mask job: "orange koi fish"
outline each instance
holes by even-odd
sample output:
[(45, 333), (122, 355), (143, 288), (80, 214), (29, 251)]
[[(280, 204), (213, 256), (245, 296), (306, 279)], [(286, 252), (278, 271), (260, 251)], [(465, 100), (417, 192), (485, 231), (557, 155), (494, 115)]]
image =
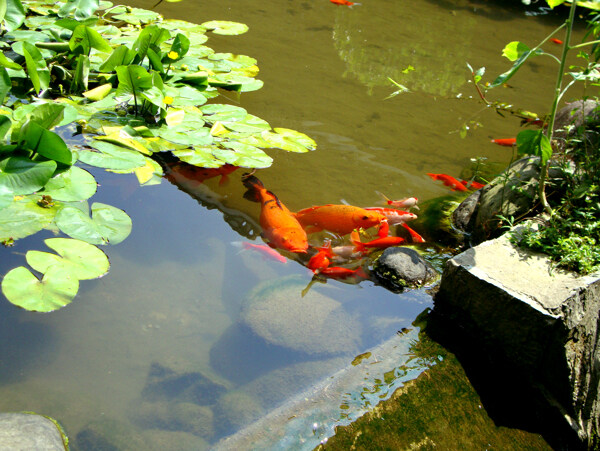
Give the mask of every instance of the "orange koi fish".
[(384, 203), (392, 207), (401, 208), (412, 208), (414, 207), (418, 209), (417, 202), (418, 204), (418, 199), (415, 197), (411, 197), (398, 200), (394, 200), (390, 199), (380, 192), (376, 191), (382, 198)]
[(349, 6), (351, 7), (355, 5), (360, 5), (360, 3), (353, 2), (346, 0), (330, 0), (330, 2), (335, 4), (338, 5)]
[(368, 207), (364, 209), (370, 211), (378, 212), (384, 216), (387, 220), (390, 225), (394, 225), (413, 220), (417, 218), (417, 215), (413, 213), (401, 210), (391, 208), (373, 207)]
[(407, 230), (411, 237), (412, 242), (417, 243), (424, 243), (425, 239), (419, 234), (405, 223), (400, 224)]
[(558, 44), (563, 44), (563, 41), (559, 39), (556, 38), (552, 38), (550, 39), (553, 43)]
[(442, 181), (444, 185), (450, 187), (452, 191), (467, 191), (467, 188), (458, 180), (453, 177), (446, 174), (437, 174), (427, 173), (433, 180), (437, 180)]
[(461, 180), (461, 183), (469, 189), (477, 190), (482, 188), (487, 185), (474, 181), (469, 182), (465, 180)]
[(320, 231), (324, 229), (343, 235), (350, 233), (353, 229), (362, 228), (366, 229), (380, 224), (386, 217), (378, 211), (371, 211), (358, 207), (347, 205), (337, 205), (329, 204), (327, 205), (311, 207), (297, 212), (295, 216), (301, 225), (310, 233)]
[[(216, 177), (221, 176), (219, 183), (219, 185), (225, 184), (228, 180), (227, 175), (238, 169), (239, 167), (228, 164), (224, 164), (223, 166), (216, 168), (207, 168), (199, 167), (180, 161), (165, 163), (171, 172), (181, 175), (187, 179), (196, 181), (203, 184), (205, 180)], [(169, 178), (169, 172), (165, 177)]]
[(506, 138), (502, 139), (492, 139), (491, 142), (501, 146), (512, 147), (517, 144), (516, 143), (516, 138)]
[(370, 249), (384, 249), (390, 247), (397, 246), (401, 244), (405, 241), (404, 238), (391, 236), (388, 237), (378, 238), (363, 244), (360, 240), (358, 233), (352, 231), (351, 238), (352, 242), (355, 244), (355, 248), (357, 252), (366, 253)]
[(331, 247), (331, 241), (327, 241), (322, 247), (318, 248), (318, 252), (310, 258), (307, 267), (313, 271), (313, 272), (317, 273), (328, 267), (334, 257)]
[(358, 280), (365, 280), (369, 278), (367, 274), (364, 269), (360, 267), (356, 269), (352, 269), (341, 267), (337, 267), (328, 267), (321, 270), (320, 274), (330, 278), (341, 280), (352, 278)]
[(298, 221), (294, 216), (279, 200), (276, 195), (266, 189), (261, 181), (255, 176), (248, 174), (244, 174), (242, 181), (244, 185), (249, 190), (244, 194), (244, 198), (261, 203), (260, 223), (262, 228), (262, 233), (265, 238), (269, 240), (269, 246), (276, 248), (283, 249), (296, 253), (305, 253), (308, 248), (308, 241), (306, 233)]
[(248, 249), (255, 250), (261, 253), (268, 258), (272, 259), (281, 263), (287, 263), (287, 259), (276, 251), (276, 250), (266, 245), (256, 244), (243, 241), (234, 241), (230, 243), (234, 246), (239, 247), (243, 249)]

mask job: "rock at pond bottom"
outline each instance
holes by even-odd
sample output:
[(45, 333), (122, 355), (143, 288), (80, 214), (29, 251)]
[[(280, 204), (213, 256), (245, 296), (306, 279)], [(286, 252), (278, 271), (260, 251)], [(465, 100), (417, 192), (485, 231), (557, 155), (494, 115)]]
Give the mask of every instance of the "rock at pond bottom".
[(5, 450), (33, 450), (64, 451), (66, 448), (64, 444), (61, 432), (53, 421), (41, 415), (26, 413), (2, 413), (0, 416), (0, 449)]
[(406, 288), (416, 288), (432, 281), (437, 277), (437, 272), (428, 262), (424, 260), (418, 252), (413, 249), (400, 247), (386, 249), (374, 264), (374, 273), (378, 283), (395, 292), (399, 292)]
[(521, 375), (523, 382), (534, 386), (552, 418), (567, 419), (570, 426), (591, 449), (597, 445), (600, 417), (600, 347), (598, 342), (600, 301), (600, 275), (582, 277), (552, 268), (552, 263), (546, 255), (515, 247), (506, 235), (468, 250), (448, 261), (445, 268), (439, 290), (434, 300), (434, 310), (456, 323), (469, 336), (468, 340), (495, 365)]
[(357, 349), (361, 339), (361, 326), (358, 320), (345, 311), (341, 303), (319, 292), (314, 286), (302, 297), (302, 292), (307, 283), (304, 279), (293, 276), (262, 283), (252, 291), (242, 308), (241, 321), (266, 342), (275, 345), (312, 355), (332, 355), (353, 352)]

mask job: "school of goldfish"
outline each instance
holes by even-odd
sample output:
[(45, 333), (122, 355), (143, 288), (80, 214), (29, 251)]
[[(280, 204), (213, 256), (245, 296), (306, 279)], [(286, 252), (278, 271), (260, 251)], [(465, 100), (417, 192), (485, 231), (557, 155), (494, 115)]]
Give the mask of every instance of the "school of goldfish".
[[(251, 174), (244, 174), (241, 181), (247, 189), (244, 198), (261, 203), (259, 222), (262, 230), (261, 235), (266, 241), (271, 251), (286, 251), (297, 255), (293, 258), (308, 268), (315, 276), (353, 282), (369, 279), (364, 263), (364, 258), (374, 251), (401, 245), (426, 242), (424, 238), (407, 224), (418, 216), (409, 210), (418, 208), (418, 199), (414, 197), (392, 200), (380, 193), (386, 207), (361, 207), (343, 204), (330, 204), (310, 207), (294, 212), (290, 211), (274, 193), (268, 190), (258, 178)], [(474, 181), (460, 181), (446, 174), (427, 174), (434, 179), (441, 181), (453, 190), (467, 191), (480, 188), (484, 185)], [(390, 226), (401, 225), (396, 231), (397, 235), (391, 232)], [(319, 231), (330, 235), (323, 239)], [(315, 244), (316, 240), (322, 240), (321, 244)], [(264, 245), (263, 254), (268, 253)], [(334, 246), (333, 241), (340, 244)]]

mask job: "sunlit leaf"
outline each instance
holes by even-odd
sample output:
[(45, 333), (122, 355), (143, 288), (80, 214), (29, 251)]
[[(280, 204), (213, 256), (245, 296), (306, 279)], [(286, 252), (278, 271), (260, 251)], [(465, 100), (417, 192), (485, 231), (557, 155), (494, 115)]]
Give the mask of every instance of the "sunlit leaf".
[(117, 244), (124, 240), (130, 234), (132, 226), (131, 218), (122, 210), (109, 205), (98, 203), (93, 203), (91, 210), (91, 218), (80, 210), (76, 208), (67, 206), (61, 209), (57, 215), (55, 220), (57, 225), (61, 231), (71, 237), (85, 241), (92, 244)]
[(60, 266), (49, 268), (43, 277), (41, 281), (26, 268), (21, 266), (10, 270), (4, 277), (2, 284), (2, 292), (11, 303), (29, 311), (48, 312), (56, 310), (69, 304), (77, 293), (79, 286), (79, 281), (66, 270)]
[(248, 31), (248, 26), (242, 23), (233, 22), (227, 21), (214, 20), (202, 23), (201, 26), (217, 34), (224, 35), (239, 35), (244, 33)]
[(138, 25), (141, 23), (149, 23), (155, 21), (159, 18), (159, 14), (153, 11), (143, 9), (135, 8), (130, 8), (130, 11), (120, 14), (116, 14), (113, 18), (121, 20), (134, 25)]
[(68, 45), (72, 51), (76, 51), (77, 48), (81, 47), (83, 54), (88, 55), (91, 48), (107, 53), (112, 51), (112, 47), (108, 43), (95, 29), (85, 25), (79, 25), (74, 30)]
[(224, 125), (227, 129), (238, 132), (245, 133), (259, 133), (263, 131), (271, 129), (270, 125), (264, 120), (254, 115), (249, 114), (242, 120), (231, 122), (225, 122)]
[(66, 106), (56, 103), (43, 103), (45, 104), (31, 105), (34, 107), (29, 114), (29, 120), (36, 123), (45, 129), (50, 130), (61, 123), (64, 118)]
[(115, 69), (116, 71), (119, 83), (117, 89), (115, 98), (119, 101), (126, 101), (135, 96), (139, 95), (140, 92), (144, 90), (152, 87), (152, 77), (145, 68), (138, 66), (120, 66)]
[(195, 166), (210, 168), (216, 168), (223, 165), (224, 161), (218, 159), (212, 154), (213, 150), (213, 147), (207, 146), (196, 146), (192, 149), (188, 149), (176, 151), (172, 153), (182, 161)]
[(36, 92), (39, 93), (40, 91), (49, 88), (50, 74), (44, 58), (38, 49), (32, 44), (28, 42), (23, 42), (23, 52), (26, 63), (27, 72)]
[(71, 165), (73, 161), (73, 155), (61, 137), (55, 133), (44, 128), (35, 122), (29, 121), (21, 131), (21, 139), (24, 139), (24, 145), (29, 149), (45, 157), (67, 165)]
[(32, 193), (42, 188), (50, 179), (56, 169), (57, 165), (55, 161), (34, 162), (24, 157), (19, 157), (13, 156), (0, 161), (0, 186), (3, 186), (16, 195), (23, 195)]
[(521, 57), (525, 52), (529, 52), (530, 48), (522, 42), (517, 41), (513, 41), (506, 45), (502, 52), (502, 56), (504, 56), (511, 61), (514, 61)]
[(68, 0), (63, 5), (58, 12), (59, 17), (65, 17), (73, 13), (76, 20), (81, 21), (88, 18), (92, 16), (99, 7), (99, 0)]
[(32, 235), (47, 227), (54, 219), (57, 208), (42, 208), (36, 202), (29, 198), (11, 201), (9, 205), (4, 208), (0, 209), (0, 242), (10, 238), (15, 239), (23, 238)]
[(546, 0), (546, 1), (551, 8), (553, 8), (565, 2), (565, 0)]
[(259, 148), (250, 145), (237, 142), (227, 142), (222, 144), (229, 148), (217, 148), (213, 150), (213, 155), (217, 158), (225, 162), (235, 166), (250, 168), (264, 168), (269, 167), (272, 163), (272, 158)]
[(73, 276), (79, 280), (85, 280), (99, 278), (108, 272), (110, 264), (105, 253), (95, 246), (84, 241), (74, 239), (60, 238), (51, 238), (43, 241), (50, 249), (54, 250), (57, 254), (32, 250), (27, 252), (26, 256), (27, 262), (32, 268), (41, 273), (45, 273), (53, 266), (59, 266), (63, 268)]
[(63, 201), (78, 201), (88, 199), (94, 195), (97, 189), (97, 183), (94, 177), (88, 171), (72, 165), (68, 170), (57, 175), (48, 181), (41, 194), (48, 195), (53, 199)]
[(136, 151), (107, 142), (99, 141), (95, 141), (90, 144), (98, 151), (83, 149), (79, 150), (79, 160), (92, 166), (108, 169), (127, 170), (132, 170), (145, 165), (145, 161), (143, 155)]
[(273, 147), (279, 148), (288, 151), (302, 153), (316, 149), (316, 142), (303, 133), (284, 128), (275, 128), (273, 132), (266, 131), (261, 134), (262, 139), (269, 143)]
[(117, 67), (120, 66), (126, 66), (130, 64), (133, 60), (136, 54), (136, 52), (130, 49), (124, 45), (120, 45), (112, 51), (112, 52), (105, 62), (100, 67), (100, 71), (111, 72)]
[(25, 10), (20, 0), (6, 0), (6, 10), (3, 18), (6, 29), (9, 32), (17, 29), (23, 24), (25, 17)]
[(10, 77), (5, 67), (0, 67), (0, 101), (3, 103), (6, 97), (10, 91), (12, 87), (12, 82)]
[(224, 122), (230, 122), (242, 120), (248, 115), (247, 111), (243, 108), (232, 105), (222, 104), (209, 104), (207, 105), (203, 105), (200, 109), (203, 113), (207, 122), (213, 123), (217, 121)]
[(551, 158), (553, 152), (551, 144), (547, 136), (543, 132), (543, 130), (523, 130), (517, 134), (517, 142), (518, 153), (521, 155), (531, 155), (540, 156), (543, 165)]
[(110, 83), (106, 83), (90, 90), (82, 93), (82, 95), (90, 100), (94, 101), (98, 101), (103, 99), (110, 93), (112, 89), (112, 85)]

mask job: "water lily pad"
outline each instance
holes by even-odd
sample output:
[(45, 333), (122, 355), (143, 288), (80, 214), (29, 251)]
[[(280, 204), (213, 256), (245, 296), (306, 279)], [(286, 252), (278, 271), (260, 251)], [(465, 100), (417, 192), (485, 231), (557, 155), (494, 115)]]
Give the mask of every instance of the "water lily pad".
[(110, 265), (106, 254), (101, 250), (95, 246), (84, 241), (74, 239), (60, 238), (51, 238), (44, 241), (47, 246), (57, 252), (58, 255), (46, 252), (32, 250), (27, 252), (26, 256), (27, 262), (32, 268), (41, 273), (45, 273), (53, 266), (61, 266), (79, 280), (92, 279), (98, 278), (107, 273)]
[(51, 160), (42, 162), (35, 162), (23, 157), (10, 157), (0, 161), (0, 185), (5, 187), (16, 195), (24, 195), (32, 193), (42, 188), (52, 176), (57, 166), (56, 162)]
[(28, 198), (23, 198), (12, 202), (0, 210), (0, 242), (10, 238), (16, 240), (34, 234), (48, 226), (53, 220), (57, 210), (57, 207), (45, 208), (40, 207), (34, 200)]
[(49, 180), (41, 194), (48, 195), (56, 200), (65, 201), (76, 201), (88, 199), (94, 195), (97, 189), (97, 183), (94, 177), (87, 171), (78, 167), (74, 166), (67, 171), (61, 173)]
[(69, 304), (77, 293), (79, 286), (79, 281), (66, 270), (59, 266), (48, 268), (41, 281), (25, 267), (21, 266), (10, 270), (4, 277), (2, 284), (2, 292), (11, 303), (29, 311), (48, 312), (59, 309)]
[(216, 34), (225, 35), (239, 35), (244, 33), (248, 31), (248, 26), (242, 23), (233, 22), (229, 21), (225, 21), (213, 20), (201, 24), (201, 26), (211, 31)]
[(0, 209), (1, 209), (11, 204), (13, 200), (14, 196), (12, 192), (8, 188), (4, 186), (0, 186)]
[(223, 122), (230, 122), (239, 121), (245, 119), (248, 114), (246, 110), (243, 108), (232, 105), (222, 104), (210, 104), (202, 106), (200, 109), (205, 114), (204, 119), (208, 122), (213, 123), (218, 121)]
[(279, 148), (287, 151), (303, 153), (316, 149), (316, 142), (303, 133), (284, 128), (275, 128), (273, 132), (266, 131), (262, 133), (261, 137), (273, 147)]
[(224, 125), (227, 129), (238, 132), (245, 133), (259, 133), (263, 131), (271, 129), (270, 125), (264, 120), (254, 115), (248, 114), (243, 120), (232, 122), (225, 122)]
[(79, 150), (79, 160), (92, 166), (108, 169), (127, 170), (131, 170), (145, 165), (145, 161), (143, 155), (138, 152), (107, 142), (99, 141), (94, 141), (93, 146), (97, 151), (86, 149)]
[(171, 152), (182, 161), (195, 166), (209, 168), (216, 168), (222, 166), (224, 162), (216, 158), (212, 153), (215, 148), (208, 146), (196, 146), (192, 149), (188, 149)]
[(217, 158), (231, 165), (248, 168), (265, 168), (271, 166), (273, 159), (262, 150), (256, 147), (250, 145), (237, 142), (226, 142), (221, 145), (229, 147), (225, 149), (216, 148), (213, 152), (213, 155)]
[(131, 219), (124, 211), (112, 206), (100, 203), (93, 203), (91, 210), (91, 218), (80, 210), (74, 207), (65, 207), (60, 210), (55, 219), (57, 225), (61, 231), (71, 237), (85, 241), (92, 244), (117, 244), (123, 241), (130, 234), (132, 227), (132, 223)]

